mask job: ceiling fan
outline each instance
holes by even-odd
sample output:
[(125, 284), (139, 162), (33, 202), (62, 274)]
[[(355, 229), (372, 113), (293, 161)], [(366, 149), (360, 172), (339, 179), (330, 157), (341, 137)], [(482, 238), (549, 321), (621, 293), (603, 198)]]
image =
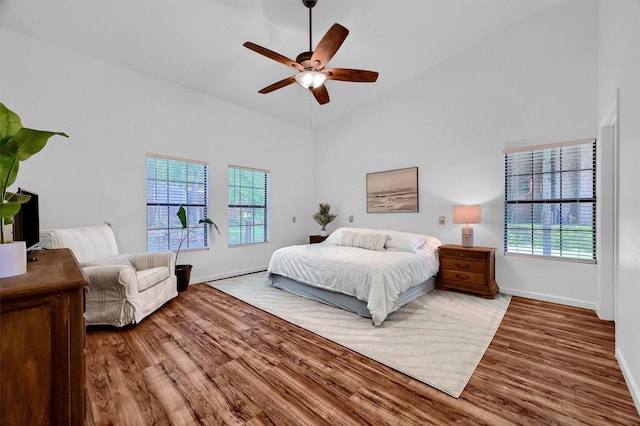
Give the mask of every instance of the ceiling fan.
[(259, 93), (265, 94), (284, 87), (295, 82), (310, 90), (319, 104), (323, 105), (329, 102), (329, 94), (324, 84), (325, 80), (333, 80), (351, 82), (375, 82), (378, 76), (378, 72), (357, 69), (337, 68), (324, 68), (341, 46), (349, 33), (348, 29), (336, 23), (330, 28), (317, 45), (316, 50), (312, 52), (312, 9), (316, 4), (318, 0), (302, 0), (303, 5), (309, 9), (309, 51), (300, 53), (294, 61), (280, 54), (251, 42), (244, 42), (244, 46), (258, 53), (294, 69), (298, 71), (295, 75), (286, 78), (261, 89)]

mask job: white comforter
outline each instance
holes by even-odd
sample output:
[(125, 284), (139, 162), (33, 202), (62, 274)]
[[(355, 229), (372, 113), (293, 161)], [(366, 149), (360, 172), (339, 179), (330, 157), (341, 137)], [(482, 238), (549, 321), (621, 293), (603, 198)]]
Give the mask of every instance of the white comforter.
[(380, 325), (391, 311), (394, 304), (400, 294), (409, 288), (425, 281), (437, 273), (439, 266), (438, 256), (426, 245), (415, 252), (399, 251), (377, 251), (323, 243), (284, 247), (275, 251), (270, 261), (268, 273), (281, 275), (309, 285), (353, 296), (367, 303), (374, 325)]

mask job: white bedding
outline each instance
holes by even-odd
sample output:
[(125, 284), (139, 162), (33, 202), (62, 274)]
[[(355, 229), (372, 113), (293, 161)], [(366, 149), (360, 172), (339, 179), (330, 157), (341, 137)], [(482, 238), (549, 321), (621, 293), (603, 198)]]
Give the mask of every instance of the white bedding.
[(281, 275), (309, 285), (349, 295), (366, 302), (374, 324), (379, 326), (391, 311), (398, 295), (410, 288), (425, 281), (437, 273), (439, 266), (438, 256), (430, 246), (426, 244), (414, 252), (395, 250), (378, 251), (346, 246), (325, 243), (300, 245), (286, 247), (276, 250), (272, 256), (267, 273)]

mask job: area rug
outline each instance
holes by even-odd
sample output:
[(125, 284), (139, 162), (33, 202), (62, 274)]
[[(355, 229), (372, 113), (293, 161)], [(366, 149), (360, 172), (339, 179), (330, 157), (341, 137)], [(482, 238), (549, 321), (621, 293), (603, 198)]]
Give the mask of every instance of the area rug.
[(458, 398), (475, 370), (499, 326), (511, 299), (509, 295), (499, 294), (492, 300), (457, 292), (434, 290), (420, 297), (391, 314), (379, 327), (373, 327), (371, 320), (358, 315), (273, 288), (265, 271), (227, 279), (209, 282), (211, 286), (263, 310), (388, 366), (454, 397)]

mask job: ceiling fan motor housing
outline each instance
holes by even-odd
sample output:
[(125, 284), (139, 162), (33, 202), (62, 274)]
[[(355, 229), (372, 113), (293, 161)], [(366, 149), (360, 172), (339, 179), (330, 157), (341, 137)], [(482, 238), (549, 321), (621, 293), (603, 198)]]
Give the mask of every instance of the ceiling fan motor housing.
[(318, 65), (320, 64), (319, 61), (315, 61), (316, 63), (317, 64), (312, 64), (310, 60), (314, 52), (308, 51), (307, 52), (303, 52), (299, 54), (296, 58), (296, 62), (304, 67), (305, 70), (315, 70)]

